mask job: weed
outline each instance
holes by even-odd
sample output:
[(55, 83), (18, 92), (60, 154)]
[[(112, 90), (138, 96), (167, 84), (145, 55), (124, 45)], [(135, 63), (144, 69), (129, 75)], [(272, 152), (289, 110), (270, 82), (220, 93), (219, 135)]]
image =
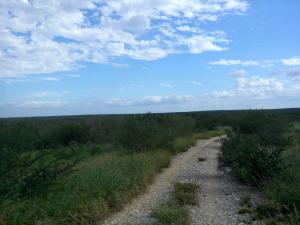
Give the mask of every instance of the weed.
[(240, 199), (239, 204), (242, 206), (251, 207), (251, 198), (250, 194), (246, 193), (242, 195)]
[(184, 207), (179, 204), (175, 201), (169, 201), (168, 203), (164, 204), (158, 208), (154, 209), (151, 215), (157, 221), (156, 224), (159, 225), (188, 225), (192, 222), (191, 221), (188, 210)]
[(199, 188), (200, 187), (196, 184), (188, 183), (176, 183), (174, 186), (174, 197), (177, 202), (182, 205), (196, 205), (197, 203), (197, 191)]

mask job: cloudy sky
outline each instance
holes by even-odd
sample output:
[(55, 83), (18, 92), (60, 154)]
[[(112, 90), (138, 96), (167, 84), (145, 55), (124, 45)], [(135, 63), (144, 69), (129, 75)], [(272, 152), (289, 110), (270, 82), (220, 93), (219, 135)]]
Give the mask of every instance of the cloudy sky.
[(81, 114), (162, 112), (222, 109), (240, 109), (300, 107), (300, 0), (292, 0), (162, 0), (9, 0), (0, 2), (0, 117)]

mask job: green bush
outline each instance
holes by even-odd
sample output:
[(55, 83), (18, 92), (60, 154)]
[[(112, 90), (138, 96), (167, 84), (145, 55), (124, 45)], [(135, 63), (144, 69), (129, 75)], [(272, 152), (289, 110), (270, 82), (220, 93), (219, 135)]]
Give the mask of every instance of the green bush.
[(260, 181), (264, 181), (272, 178), (274, 174), (278, 173), (282, 161), (281, 156), (281, 152), (285, 149), (280, 145), (265, 145), (260, 142), (259, 137), (252, 135), (248, 135), (230, 134), (227, 139), (224, 139), (222, 147), (222, 157), (225, 164), (231, 165), (233, 170), (239, 177), (243, 181), (247, 183), (255, 183)]
[(13, 153), (13, 150), (7, 149), (1, 151), (0, 158), (1, 163), (0, 166), (0, 199), (10, 197), (14, 198), (19, 197), (32, 196), (41, 193), (55, 181), (58, 176), (72, 172), (74, 165), (80, 160), (74, 156), (74, 152), (70, 149), (62, 149), (38, 151), (28, 152), (20, 154)]

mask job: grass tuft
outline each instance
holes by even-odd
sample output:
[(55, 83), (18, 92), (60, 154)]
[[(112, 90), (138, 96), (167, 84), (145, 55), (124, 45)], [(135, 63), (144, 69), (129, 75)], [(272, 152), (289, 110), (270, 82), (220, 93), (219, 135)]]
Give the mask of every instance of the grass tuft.
[(152, 217), (156, 219), (156, 225), (188, 225), (191, 223), (191, 219), (189, 215), (188, 209), (177, 203), (179, 202), (172, 200), (158, 208), (154, 209), (152, 213)]
[(174, 186), (174, 197), (177, 202), (182, 205), (196, 205), (197, 203), (197, 196), (196, 196), (198, 188), (200, 187), (196, 184), (188, 183), (176, 183)]
[(168, 202), (153, 210), (151, 215), (156, 221), (156, 225), (188, 225), (191, 223), (191, 219), (187, 209), (186, 205), (197, 205), (197, 199), (196, 195), (199, 188), (199, 186), (195, 184), (189, 183), (174, 183), (174, 190), (171, 198)]

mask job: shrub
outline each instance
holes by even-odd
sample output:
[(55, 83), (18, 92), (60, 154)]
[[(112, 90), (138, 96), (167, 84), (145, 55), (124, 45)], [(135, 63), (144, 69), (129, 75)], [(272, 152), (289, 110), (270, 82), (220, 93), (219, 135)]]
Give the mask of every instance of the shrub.
[(280, 169), (280, 164), (282, 160), (280, 153), (284, 150), (283, 146), (279, 145), (265, 145), (261, 144), (258, 137), (253, 135), (247, 135), (231, 134), (228, 139), (224, 139), (222, 147), (222, 158), (225, 163), (231, 165), (233, 170), (239, 177), (243, 181), (247, 183), (255, 183), (260, 181), (264, 181), (267, 179), (271, 179), (275, 173), (277, 173)]
[(78, 162), (77, 158), (73, 156), (74, 152), (70, 149), (65, 149), (49, 150), (29, 152), (18, 154), (16, 154), (13, 150), (8, 149), (1, 151), (0, 158), (1, 163), (0, 170), (0, 198), (13, 197), (13, 198), (18, 197), (31, 196), (35, 194), (43, 192), (43, 190), (51, 185), (58, 176), (71, 172), (74, 165)]

